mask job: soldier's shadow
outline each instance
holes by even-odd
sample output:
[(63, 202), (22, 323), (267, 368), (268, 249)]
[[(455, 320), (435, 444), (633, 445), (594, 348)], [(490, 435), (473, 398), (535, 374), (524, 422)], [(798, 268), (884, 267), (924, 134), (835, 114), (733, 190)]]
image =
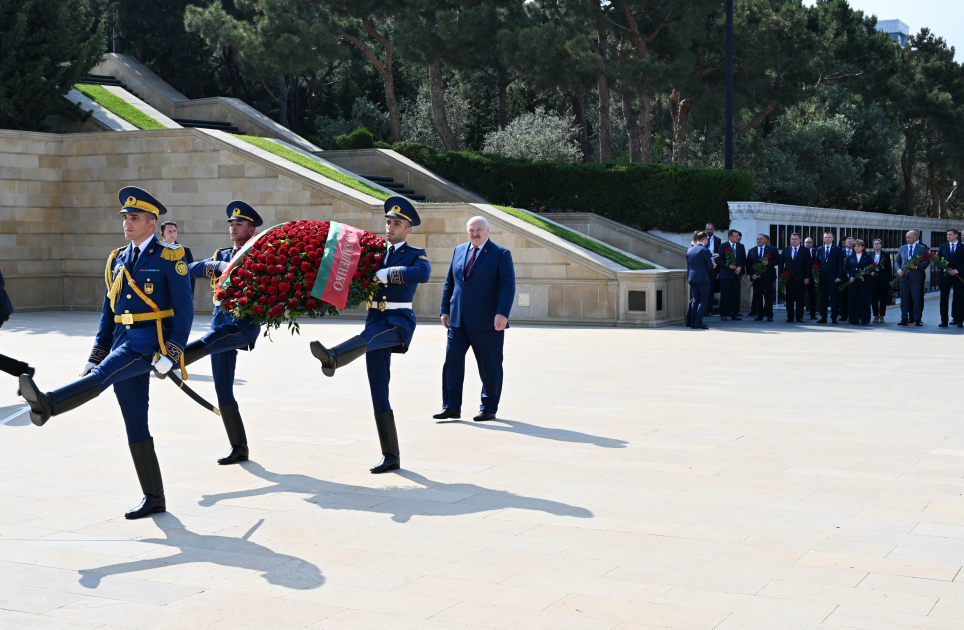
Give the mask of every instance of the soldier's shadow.
[(459, 424), (494, 431), (516, 433), (546, 439), (563, 442), (591, 444), (605, 448), (624, 448), (628, 447), (628, 442), (624, 440), (593, 435), (571, 430), (543, 427), (523, 422), (498, 418), (499, 419), (484, 422), (458, 421)]
[(405, 470), (396, 471), (397, 475), (419, 485), (415, 486), (386, 489), (379, 489), (327, 481), (299, 474), (274, 474), (252, 460), (238, 464), (249, 472), (274, 484), (261, 488), (203, 496), (199, 504), (207, 507), (232, 499), (269, 495), (284, 492), (307, 495), (304, 500), (318, 505), (324, 509), (340, 509), (389, 514), (394, 522), (407, 523), (412, 516), (461, 515), (510, 508), (545, 512), (553, 515), (592, 519), (594, 514), (587, 509), (555, 501), (524, 496), (505, 491), (488, 489), (474, 484), (434, 482), (420, 474)]
[(81, 586), (92, 589), (97, 588), (105, 576), (156, 569), (160, 564), (173, 565), (207, 562), (224, 566), (260, 571), (269, 583), (299, 590), (319, 588), (326, 580), (316, 565), (296, 557), (275, 552), (262, 545), (249, 541), (250, 537), (265, 520), (262, 519), (240, 538), (216, 535), (197, 534), (186, 529), (176, 517), (168, 512), (153, 517), (154, 521), (165, 534), (165, 538), (148, 538), (135, 541), (180, 549), (180, 554), (156, 559), (143, 559), (79, 571)]

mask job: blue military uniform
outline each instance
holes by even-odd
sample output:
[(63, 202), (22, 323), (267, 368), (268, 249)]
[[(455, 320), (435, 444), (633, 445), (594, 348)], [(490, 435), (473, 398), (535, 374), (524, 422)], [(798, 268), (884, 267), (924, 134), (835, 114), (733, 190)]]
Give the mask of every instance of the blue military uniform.
[[(40, 427), (51, 417), (73, 409), (98, 396), (103, 390), (112, 385), (122, 411), (131, 452), (145, 498), (137, 508), (124, 515), (128, 518), (137, 518), (166, 509), (160, 472), (148, 426), (149, 386), (153, 363), (165, 356), (174, 364), (184, 368), (183, 353), (191, 327), (194, 311), (190, 280), (183, 247), (160, 242), (152, 234), (139, 245), (133, 242), (110, 253), (105, 270), (106, 290), (100, 324), (88, 364), (92, 369), (78, 381), (48, 393), (42, 393), (29, 375), (21, 375), (21, 392), (30, 404), (32, 421)], [(135, 187), (126, 187), (120, 191), (121, 213), (144, 213), (155, 218), (167, 212), (163, 205), (147, 192)]]
[[(210, 329), (202, 338), (191, 343), (185, 352), (187, 365), (206, 355), (211, 355), (212, 372), (222, 419), (232, 447), (232, 452), (218, 460), (222, 465), (248, 460), (248, 449), (246, 436), (233, 390), (238, 350), (252, 350), (261, 332), (260, 324), (252, 320), (235, 318), (222, 309), (219, 301), (214, 301), (215, 306)], [(210, 278), (212, 290), (217, 288), (217, 279), (221, 276), (220, 267), (222, 262), (230, 262), (236, 253), (236, 247), (217, 249), (211, 258), (189, 264), (190, 275), (195, 278)], [(255, 210), (242, 201), (232, 201), (225, 209), (229, 221), (248, 220), (257, 228), (264, 222)]]
[[(336, 369), (365, 354), (371, 394), (383, 457), (382, 463), (371, 469), (374, 474), (397, 469), (401, 466), (396, 428), (389, 398), (391, 353), (407, 353), (416, 325), (416, 318), (412, 305), (418, 285), (427, 281), (431, 274), (431, 266), (423, 249), (402, 243), (396, 248), (390, 246), (383, 265), (388, 272), (387, 283), (380, 283), (375, 293), (361, 334), (329, 350), (316, 341), (311, 343), (312, 354), (321, 362), (323, 374), (333, 376)], [(420, 225), (420, 219), (414, 206), (405, 197), (391, 197), (385, 201), (385, 216), (405, 220), (413, 227)]]

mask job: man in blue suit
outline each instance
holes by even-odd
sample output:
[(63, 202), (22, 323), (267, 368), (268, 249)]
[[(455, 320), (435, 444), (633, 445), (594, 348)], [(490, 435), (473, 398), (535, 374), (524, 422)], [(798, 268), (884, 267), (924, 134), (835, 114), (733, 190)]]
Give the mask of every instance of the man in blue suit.
[[(233, 390), (238, 350), (252, 350), (260, 334), (260, 324), (248, 319), (236, 319), (221, 309), (220, 302), (216, 301), (210, 329), (203, 337), (188, 344), (184, 353), (185, 365), (189, 365), (207, 355), (211, 356), (213, 378), (222, 420), (231, 445), (231, 452), (218, 460), (218, 464), (225, 465), (249, 460), (249, 452), (245, 430)], [(263, 220), (251, 206), (242, 201), (231, 201), (226, 208), (229, 235), (235, 246), (216, 250), (211, 258), (191, 263), (188, 267), (193, 278), (205, 277), (210, 279), (212, 289), (216, 289), (218, 277), (226, 270), (235, 254), (254, 236), (256, 229), (263, 224)]]
[(827, 311), (829, 306), (831, 319), (833, 324), (838, 324), (838, 298), (839, 294), (838, 287), (844, 277), (844, 256), (840, 247), (834, 245), (834, 235), (829, 231), (824, 233), (824, 245), (817, 249), (817, 259), (819, 267), (819, 274), (820, 280), (819, 284), (821, 319), (816, 323), (827, 323)]
[(466, 354), (470, 346), (475, 356), (483, 386), (482, 391), (480, 413), (474, 417), (475, 421), (495, 420), (501, 396), (503, 381), (503, 358), (504, 336), (515, 295), (515, 276), (511, 252), (489, 240), (489, 225), (485, 218), (477, 216), (467, 222), (468, 241), (455, 248), (444, 286), (440, 309), (441, 321), (448, 331), (445, 363), (443, 367), (443, 410), (432, 417), (437, 419), (460, 418)]
[[(0, 370), (18, 378), (22, 374), (28, 374), (32, 377), (36, 371), (26, 363), (4, 355), (0, 354)], [(2, 273), (0, 273), (0, 327), (7, 321), (14, 310), (5, 290), (5, 283)]]
[(379, 283), (362, 333), (330, 349), (315, 341), (310, 344), (312, 355), (320, 361), (323, 374), (330, 377), (340, 368), (365, 354), (376, 425), (383, 457), (381, 462), (369, 470), (374, 474), (400, 469), (400, 452), (393, 412), (389, 399), (389, 388), (391, 353), (407, 353), (416, 325), (416, 319), (412, 304), (418, 285), (427, 281), (431, 274), (431, 267), (424, 250), (407, 244), (407, 238), (413, 228), (420, 225), (420, 219), (414, 205), (406, 197), (396, 196), (385, 200), (386, 237), (389, 247), (381, 269), (375, 273)]
[(715, 266), (712, 254), (707, 247), (708, 237), (706, 232), (700, 231), (695, 234), (695, 242), (689, 248), (686, 255), (687, 265), (687, 280), (690, 286), (691, 296), (689, 310), (687, 316), (687, 323), (690, 328), (697, 329), (708, 329), (709, 327), (702, 322), (709, 302), (712, 277)]
[(927, 254), (929, 250), (919, 242), (919, 234), (917, 230), (913, 229), (906, 233), (905, 237), (907, 244), (899, 249), (894, 258), (895, 266), (898, 270), (901, 301), (901, 311), (902, 317), (898, 325), (907, 325), (911, 321), (917, 326), (922, 326), (922, 319), (924, 288), (926, 275), (925, 271), (929, 264), (929, 260), (924, 260), (915, 264), (909, 264), (913, 258)]
[(93, 349), (78, 381), (44, 394), (27, 373), (20, 377), (21, 392), (31, 407), (30, 418), (39, 427), (52, 417), (81, 406), (112, 385), (122, 411), (131, 453), (144, 497), (139, 506), (124, 515), (128, 520), (167, 510), (162, 480), (152, 438), (148, 428), (148, 408), (150, 371), (166, 374), (174, 365), (179, 365), (185, 377), (183, 354), (194, 315), (193, 299), (183, 246), (160, 242), (153, 236), (158, 216), (167, 212), (165, 207), (147, 192), (135, 187), (125, 187), (119, 194), (125, 237), (131, 245), (114, 250), (108, 258), (105, 274), (106, 288), (100, 324)]

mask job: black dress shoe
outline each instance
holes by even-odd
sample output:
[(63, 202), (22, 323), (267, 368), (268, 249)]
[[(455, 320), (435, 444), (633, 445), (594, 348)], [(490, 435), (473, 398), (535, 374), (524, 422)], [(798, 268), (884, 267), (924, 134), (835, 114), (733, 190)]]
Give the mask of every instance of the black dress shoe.
[(723, 315), (721, 315), (720, 318), (721, 321), (726, 321), (728, 320), (727, 316)]
[(61, 388), (48, 393), (41, 392), (29, 374), (20, 375), (19, 381), (21, 394), (28, 403), (31, 409), (29, 416), (32, 422), (37, 426), (43, 426), (52, 416), (61, 414), (76, 408), (100, 395), (101, 391), (101, 384), (99, 379), (95, 374), (90, 374)]
[(453, 418), (457, 419), (460, 418), (460, 412), (452, 410), (453, 409), (444, 408), (441, 412), (433, 415), (433, 419), (448, 419)]
[(958, 326), (956, 327), (964, 328), (964, 323), (960, 323), (956, 325)]
[[(692, 328), (697, 329), (705, 330), (711, 328), (707, 325), (705, 324), (701, 324)], [(494, 419), (494, 414), (492, 416)]]
[(756, 316), (754, 319), (754, 321), (763, 321), (764, 318), (761, 314), (760, 316)]
[(799, 317), (797, 319), (796, 317), (796, 322), (801, 323), (803, 323), (803, 318)]
[(810, 319), (813, 320), (817, 319), (817, 316), (815, 315), (810, 315)]
[(232, 446), (230, 453), (216, 461), (220, 465), (228, 465), (238, 463), (249, 460), (249, 449), (247, 445), (241, 445), (237, 446)]
[(766, 319), (766, 321), (771, 322), (773, 321), (773, 317), (772, 316), (768, 316)]
[(917, 321), (916, 323), (915, 321), (915, 326), (923, 326), (922, 321)]
[(400, 455), (385, 454), (379, 464), (369, 470), (373, 474), (379, 474), (394, 470), (400, 470)]
[(324, 375), (332, 377), (337, 369), (364, 355), (367, 349), (367, 342), (360, 336), (356, 336), (330, 349), (326, 348), (317, 341), (312, 341), (309, 346), (313, 356), (320, 361)]
[(820, 318), (817, 323), (819, 324), (823, 324), (827, 323), (827, 319), (825, 318)]
[(137, 519), (145, 517), (151, 514), (166, 512), (166, 502), (164, 496), (145, 496), (139, 505), (135, 508), (125, 513), (125, 519)]
[(831, 320), (832, 324), (838, 324), (838, 320), (835, 318)]
[(908, 321), (906, 320), (900, 320), (897, 325), (903, 326), (907, 326), (908, 325)]
[(948, 323), (944, 322), (940, 324), (937, 326), (941, 328), (946, 328), (948, 327)]
[(482, 411), (472, 419), (477, 422), (483, 421), (496, 420), (496, 414), (489, 412)]
[(742, 321), (742, 318), (738, 316), (734, 316), (730, 318), (733, 321)]

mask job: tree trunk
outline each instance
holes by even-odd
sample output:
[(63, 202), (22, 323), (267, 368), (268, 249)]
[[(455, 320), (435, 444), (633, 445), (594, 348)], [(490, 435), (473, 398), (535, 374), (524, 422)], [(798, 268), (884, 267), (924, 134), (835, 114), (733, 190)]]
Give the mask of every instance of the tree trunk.
[(583, 98), (580, 89), (566, 94), (572, 102), (573, 112), (577, 126), (578, 139), (583, 155), (582, 163), (589, 163), (591, 160), (591, 150), (588, 137), (588, 127), (586, 118)]
[(672, 163), (680, 165), (685, 164), (687, 158), (686, 135), (686, 127), (690, 106), (689, 99), (681, 98), (680, 94), (674, 89), (670, 95), (670, 111), (673, 123), (673, 150)]
[(940, 194), (937, 183), (935, 174), (932, 163), (928, 160), (927, 168), (928, 174), (928, 187), (931, 200), (931, 207), (929, 215), (932, 218), (941, 218), (940, 214)]
[(386, 96), (386, 101), (390, 116), (392, 139), (393, 143), (401, 142), (400, 121), (400, 117), (399, 108), (395, 93), (393, 76), (391, 73), (383, 74), (383, 84)]
[(279, 92), (277, 101), (279, 108), (279, 123), (286, 128), (290, 128), (288, 114), (288, 87), (284, 75), (279, 72), (278, 81)]
[(621, 91), (622, 108), (629, 141), (630, 157), (630, 161), (634, 163), (641, 161), (641, 152), (640, 131), (636, 112), (633, 108), (629, 91), (625, 89)]
[(507, 88), (509, 84), (508, 78), (503, 72), (499, 72), (496, 82), (498, 101), (498, 117), (500, 129), (504, 130), (507, 125)]
[(914, 194), (913, 187), (913, 174), (914, 152), (916, 145), (911, 133), (905, 131), (905, 148), (901, 156), (901, 165), (905, 188), (904, 194), (906, 207), (905, 211), (908, 216), (914, 216), (914, 207), (913, 198)]
[(297, 75), (293, 75), (291, 82), (291, 98), (289, 98), (289, 120), (291, 124), (291, 129), (297, 132), (298, 124), (299, 98), (299, 79)]
[(949, 218), (945, 199), (943, 195), (943, 191), (946, 190), (947, 179), (946, 168), (942, 167), (941, 170), (941, 176), (938, 191), (938, 196), (940, 204), (940, 211), (939, 218), (943, 219), (947, 219)]
[(353, 45), (366, 56), (382, 77), (386, 98), (386, 103), (389, 110), (393, 142), (401, 142), (400, 127), (400, 115), (394, 87), (393, 70), (393, 47), (390, 41), (375, 31), (368, 16), (362, 16), (362, 22), (367, 34), (381, 44), (384, 48), (385, 60), (384, 65), (377, 57), (373, 51), (356, 38), (345, 33), (340, 33), (337, 42), (347, 42)]
[(640, 161), (643, 163), (655, 163), (652, 141), (652, 132), (651, 111), (652, 107), (650, 95), (646, 94), (639, 94), (640, 105), (639, 112), (639, 130), (641, 154)]
[(444, 100), (444, 88), (442, 77), (440, 60), (429, 65), (430, 96), (433, 126), (441, 140), (444, 147), (447, 151), (457, 151), (459, 147), (447, 119)]
[(610, 97), (607, 78), (604, 74), (600, 74), (597, 79), (597, 88), (599, 96), (599, 103), (598, 107), (599, 119), (599, 127), (598, 131), (599, 143), (599, 161), (603, 163), (611, 161), (610, 117)]
[(252, 101), (246, 84), (235, 61), (233, 48), (229, 47), (225, 49), (224, 58), (226, 67), (227, 65), (232, 87), (232, 92), (235, 97), (250, 105)]

